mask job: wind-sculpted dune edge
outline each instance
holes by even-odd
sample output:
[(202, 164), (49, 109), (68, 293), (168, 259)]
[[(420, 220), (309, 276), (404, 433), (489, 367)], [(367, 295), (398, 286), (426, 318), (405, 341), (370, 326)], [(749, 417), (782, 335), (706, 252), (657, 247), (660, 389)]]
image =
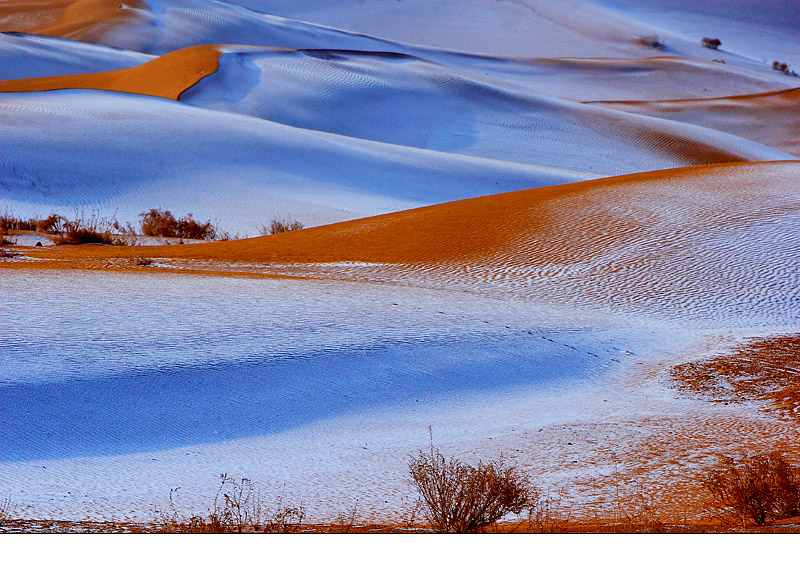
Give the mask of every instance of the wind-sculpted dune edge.
[(221, 51), (214, 45), (193, 47), (173, 52), (133, 68), (94, 73), (64, 76), (20, 79), (0, 82), (0, 92), (34, 92), (70, 89), (86, 89), (122, 92), (178, 100), (181, 94), (205, 77), (216, 72)]

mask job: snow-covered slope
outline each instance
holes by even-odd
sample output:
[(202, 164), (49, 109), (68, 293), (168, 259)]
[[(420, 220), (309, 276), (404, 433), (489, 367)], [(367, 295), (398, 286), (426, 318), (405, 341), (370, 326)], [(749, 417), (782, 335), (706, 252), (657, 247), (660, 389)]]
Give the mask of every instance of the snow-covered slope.
[(0, 33), (0, 80), (93, 73), (137, 66), (151, 60), (153, 56), (96, 45), (57, 38), (23, 34)]
[(138, 213), (161, 205), (175, 212), (219, 220), (226, 229), (251, 233), (275, 215), (289, 215), (311, 225), (529, 186), (575, 181), (588, 177), (581, 173), (413, 149), (305, 130), (247, 117), (183, 105), (167, 100), (109, 92), (70, 90), (54, 92), (4, 94), (0, 100), (0, 194), (0, 207), (19, 213), (59, 211), (70, 215), (75, 208), (98, 210), (102, 216), (117, 212), (117, 219), (135, 221)]
[(789, 90), (752, 95), (732, 96), (728, 98), (697, 100), (606, 102), (597, 102), (596, 105), (623, 111), (682, 122), (698, 126), (711, 128), (744, 137), (751, 140), (780, 149), (795, 156), (800, 156), (800, 89)]
[[(519, 87), (404, 55), (324, 51), (259, 50), (233, 47), (221, 57), (219, 69), (183, 93), (180, 101), (200, 106), (254, 116), (287, 125), (386, 143), (603, 175), (616, 175), (651, 169), (740, 160), (784, 159), (785, 155), (723, 135), (681, 125), (663, 124), (638, 116), (611, 115), (606, 111), (564, 100), (553, 99)], [(589, 153), (583, 148), (588, 142), (593, 145)]]
[(800, 65), (800, 43), (796, 42), (800, 30), (800, 12), (796, 0), (706, 0), (699, 2), (692, 0), (601, 0), (601, 3), (629, 17), (684, 37), (698, 40), (704, 37), (718, 38), (722, 41), (720, 58), (725, 59), (731, 54), (743, 56), (756, 62), (769, 63), (776, 59)]
[[(796, 422), (781, 422), (740, 403), (725, 405), (678, 396), (662, 380), (665, 365), (724, 348), (744, 337), (796, 330), (800, 325), (796, 228), (800, 206), (796, 189), (800, 163), (763, 163), (674, 170), (486, 197), (246, 241), (153, 248), (155, 272), (54, 272), (15, 270), (4, 289), (5, 310), (0, 316), (0, 389), (3, 399), (0, 471), (6, 480), (5, 495), (24, 505), (26, 516), (154, 518), (174, 486), (183, 487), (177, 503), (185, 514), (202, 513), (213, 498), (220, 472), (253, 479), (268, 498), (283, 493), (286, 502), (306, 504), (312, 519), (327, 519), (358, 501), (361, 514), (386, 519), (412, 495), (406, 480), (408, 455), (427, 445), (431, 426), (437, 445), (470, 461), (504, 454), (582, 514), (614, 496), (605, 480), (609, 469), (627, 469), (637, 482), (646, 474), (654, 494), (671, 479), (687, 481), (725, 443), (731, 450), (798, 440)], [(312, 279), (248, 279), (201, 276), (203, 270), (289, 274)], [(36, 252), (59, 257), (131, 254), (117, 247)], [(160, 268), (201, 270), (201, 274), (158, 274)], [(677, 470), (670, 454), (685, 453)]]

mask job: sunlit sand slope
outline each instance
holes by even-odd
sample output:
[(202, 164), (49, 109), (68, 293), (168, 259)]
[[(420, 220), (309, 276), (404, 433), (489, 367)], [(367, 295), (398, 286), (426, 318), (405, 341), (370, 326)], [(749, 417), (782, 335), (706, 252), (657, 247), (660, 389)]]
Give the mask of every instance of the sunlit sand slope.
[(796, 156), (800, 156), (800, 89), (793, 89), (762, 94), (734, 96), (724, 98), (701, 100), (683, 100), (643, 102), (639, 101), (621, 102), (595, 102), (595, 104), (617, 110), (681, 122), (711, 128), (744, 137), (757, 142), (774, 147)]
[(22, 79), (0, 82), (0, 92), (22, 92), (49, 91), (63, 89), (90, 89), (105, 90), (161, 97), (176, 100), (187, 89), (204, 77), (215, 72), (221, 53), (217, 47), (212, 45), (193, 47), (171, 53), (135, 67), (111, 71), (76, 75)]
[[(800, 211), (800, 198), (795, 187), (800, 179), (800, 162), (710, 166), (648, 173), (471, 199), (259, 239), (194, 246), (155, 247), (146, 251), (150, 257), (255, 264), (238, 270), (331, 278), (378, 280), (502, 294), (615, 312), (755, 326), (795, 323), (800, 317), (800, 245), (795, 237)], [(40, 252), (36, 256), (63, 258), (124, 257), (128, 252), (119, 248), (89, 248)]]
[(162, 99), (111, 92), (68, 90), (45, 92), (0, 94), (0, 209), (10, 209), (19, 214), (57, 211), (70, 216), (77, 207), (109, 216), (117, 211), (118, 220), (136, 222), (139, 213), (161, 205), (175, 212), (219, 220), (225, 229), (253, 233), (273, 216), (290, 214), (308, 225), (370, 215), (487, 193), (582, 180), (592, 176), (539, 166), (517, 164), (390, 145), (295, 128), (258, 119), (183, 105)]
[(61, 37), (84, 41), (101, 43), (108, 31), (138, 18), (136, 12), (148, 6), (143, 0), (130, 0), (122, 3), (117, 0), (38, 0), (34, 2), (11, 0), (0, 3), (0, 29), (9, 32), (19, 32)]
[(151, 60), (152, 56), (96, 45), (57, 38), (25, 34), (0, 33), (0, 80), (93, 73), (138, 66)]

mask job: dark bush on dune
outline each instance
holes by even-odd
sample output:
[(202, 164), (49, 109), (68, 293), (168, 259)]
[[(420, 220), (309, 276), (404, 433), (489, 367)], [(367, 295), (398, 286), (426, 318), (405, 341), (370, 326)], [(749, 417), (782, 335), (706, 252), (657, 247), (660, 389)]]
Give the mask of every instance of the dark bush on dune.
[(708, 473), (704, 482), (704, 486), (711, 496), (716, 509), (725, 516), (747, 524), (763, 525), (774, 520), (800, 515), (800, 470), (790, 464), (779, 451), (765, 454), (751, 455), (738, 458), (720, 457), (718, 465)]
[(472, 533), (481, 531), (510, 514), (517, 514), (536, 505), (538, 501), (538, 492), (531, 484), (527, 476), (517, 468), (499, 460), (486, 463), (479, 462), (477, 467), (465, 464), (454, 458), (448, 460), (432, 445), (429, 454), (420, 451), (408, 464), (412, 482), (420, 494), (422, 508), (431, 526), (435, 531), (445, 533)]
[(210, 220), (204, 223), (196, 222), (191, 214), (181, 218), (177, 218), (168, 210), (152, 209), (147, 212), (141, 214), (141, 228), (142, 234), (147, 236), (170, 237), (204, 240), (214, 240), (217, 235), (217, 230)]

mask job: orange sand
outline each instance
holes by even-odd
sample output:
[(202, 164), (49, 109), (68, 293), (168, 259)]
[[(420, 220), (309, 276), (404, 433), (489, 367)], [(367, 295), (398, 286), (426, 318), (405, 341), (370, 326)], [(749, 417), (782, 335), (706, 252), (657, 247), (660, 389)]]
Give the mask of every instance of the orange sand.
[(119, 0), (37, 0), (27, 1), (11, 0), (0, 2), (0, 30), (7, 32), (18, 32), (63, 37), (88, 42), (99, 42), (102, 31), (119, 25), (128, 19), (137, 18), (136, 12), (131, 9), (148, 9), (147, 3), (142, 0), (127, 0), (123, 3)]
[[(352, 261), (388, 263), (424, 264), (468, 262), (502, 252), (516, 253), (514, 247), (522, 236), (544, 231), (551, 222), (540, 205), (547, 201), (592, 195), (608, 191), (638, 193), (668, 181), (715, 174), (722, 168), (748, 168), (755, 165), (800, 165), (800, 162), (765, 162), (702, 166), (649, 172), (556, 186), (479, 197), (298, 231), (251, 239), (203, 244), (146, 247), (146, 255), (156, 258), (191, 259), (208, 261), (270, 263), (311, 263)], [(57, 260), (56, 267), (67, 268), (68, 262), (131, 257), (130, 248), (85, 245), (31, 249), (25, 255), (43, 260)], [(8, 263), (4, 266), (31, 267), (31, 263)], [(601, 235), (585, 234), (584, 242)], [(604, 231), (603, 223), (598, 223), (597, 230)]]
[(115, 91), (160, 97), (177, 100), (181, 94), (206, 76), (216, 72), (221, 53), (217, 45), (202, 45), (179, 50), (165, 55), (136, 67), (105, 72), (86, 74), (13, 80), (0, 82), (0, 92), (28, 92), (67, 89), (89, 89)]

